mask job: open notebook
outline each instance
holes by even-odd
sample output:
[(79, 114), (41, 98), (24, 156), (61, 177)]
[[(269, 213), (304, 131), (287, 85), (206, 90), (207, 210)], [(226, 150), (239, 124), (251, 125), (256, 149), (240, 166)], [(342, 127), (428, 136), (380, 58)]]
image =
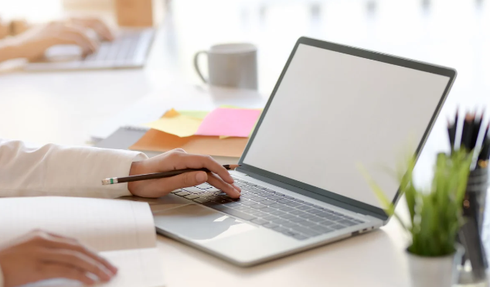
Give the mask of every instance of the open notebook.
[[(79, 239), (83, 243), (95, 249), (119, 269), (118, 273), (110, 282), (96, 286), (133, 287), (156, 287), (165, 286), (163, 274), (162, 260), (156, 247), (156, 236), (153, 219), (148, 203), (123, 200), (59, 197), (30, 197), (26, 198), (0, 198), (0, 246), (36, 228)], [(80, 283), (68, 280), (56, 279), (25, 285), (30, 287), (47, 286), (52, 287), (83, 286)]]

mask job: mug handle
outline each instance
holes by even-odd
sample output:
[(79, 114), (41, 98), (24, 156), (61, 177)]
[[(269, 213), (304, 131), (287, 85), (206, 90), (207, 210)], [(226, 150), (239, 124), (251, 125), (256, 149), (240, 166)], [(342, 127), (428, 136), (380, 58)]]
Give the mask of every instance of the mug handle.
[(198, 59), (200, 54), (206, 54), (207, 56), (208, 52), (206, 51), (198, 51), (194, 56), (194, 66), (197, 73), (204, 83), (208, 83), (208, 82), (203, 76), (199, 68)]

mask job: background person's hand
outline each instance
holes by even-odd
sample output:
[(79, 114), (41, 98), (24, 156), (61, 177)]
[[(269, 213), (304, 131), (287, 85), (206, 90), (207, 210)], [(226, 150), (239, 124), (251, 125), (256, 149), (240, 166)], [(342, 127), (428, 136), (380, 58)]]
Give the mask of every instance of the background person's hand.
[(79, 281), (85, 284), (91, 285), (95, 283), (94, 278), (88, 274), (96, 275), (100, 280), (105, 282), (110, 280), (118, 270), (107, 261), (73, 239), (37, 230), (27, 234), (6, 247), (0, 247), (0, 265), (3, 272), (4, 280), (4, 286), (9, 287), (18, 286), (37, 281), (56, 278), (65, 278)]
[(68, 23), (74, 24), (74, 25), (82, 27), (91, 29), (95, 32), (96, 32), (98, 36), (101, 40), (110, 41), (114, 40), (114, 36), (110, 29), (109, 28), (103, 21), (98, 18), (92, 17), (93, 18), (87, 17), (73, 17), (68, 20)]
[(134, 195), (143, 197), (156, 198), (166, 195), (175, 189), (197, 185), (207, 182), (226, 193), (233, 198), (239, 198), (241, 189), (233, 184), (234, 181), (226, 169), (209, 156), (187, 154), (183, 149), (175, 149), (152, 158), (141, 161), (133, 162), (129, 174), (133, 175), (184, 169), (194, 169), (205, 168), (209, 169), (212, 173), (207, 173), (203, 171), (189, 172), (166, 178), (128, 182), (128, 190)]
[(97, 33), (98, 37), (104, 40), (111, 40), (114, 38), (109, 28), (100, 20), (93, 18), (73, 18), (63, 21), (57, 21), (35, 26), (23, 33), (17, 36), (12, 39), (18, 49), (18, 53), (21, 57), (26, 58), (32, 62), (43, 57), (46, 50), (52, 46), (66, 44), (79, 46), (82, 50), (83, 56), (95, 52), (98, 47), (98, 43), (88, 35), (88, 31), (92, 30)]

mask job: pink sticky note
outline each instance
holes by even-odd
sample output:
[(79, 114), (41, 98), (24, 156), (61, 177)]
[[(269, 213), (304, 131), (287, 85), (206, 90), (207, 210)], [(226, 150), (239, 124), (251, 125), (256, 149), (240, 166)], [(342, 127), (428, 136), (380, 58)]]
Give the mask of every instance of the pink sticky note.
[(261, 113), (261, 110), (247, 109), (221, 108), (217, 108), (206, 116), (195, 134), (197, 135), (214, 136), (248, 137), (254, 127), (257, 120)]

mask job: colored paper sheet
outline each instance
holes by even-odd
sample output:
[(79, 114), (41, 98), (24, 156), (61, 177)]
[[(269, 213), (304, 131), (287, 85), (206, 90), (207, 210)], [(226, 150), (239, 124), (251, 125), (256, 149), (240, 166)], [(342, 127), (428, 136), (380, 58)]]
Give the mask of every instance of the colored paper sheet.
[(235, 138), (219, 139), (218, 137), (200, 136), (180, 137), (153, 129), (150, 129), (146, 134), (129, 148), (133, 150), (165, 152), (177, 148), (182, 148), (189, 153), (229, 157), (240, 157), (244, 150), (248, 140), (248, 138)]
[(151, 128), (174, 135), (181, 137), (188, 137), (194, 135), (198, 129), (202, 122), (202, 120), (197, 118), (182, 114), (172, 109), (165, 113), (163, 117), (155, 121), (145, 124)]
[(249, 136), (256, 123), (257, 120), (260, 115), (261, 111), (256, 109), (245, 109), (223, 108), (218, 108), (207, 114), (195, 135), (212, 136), (247, 137)]

